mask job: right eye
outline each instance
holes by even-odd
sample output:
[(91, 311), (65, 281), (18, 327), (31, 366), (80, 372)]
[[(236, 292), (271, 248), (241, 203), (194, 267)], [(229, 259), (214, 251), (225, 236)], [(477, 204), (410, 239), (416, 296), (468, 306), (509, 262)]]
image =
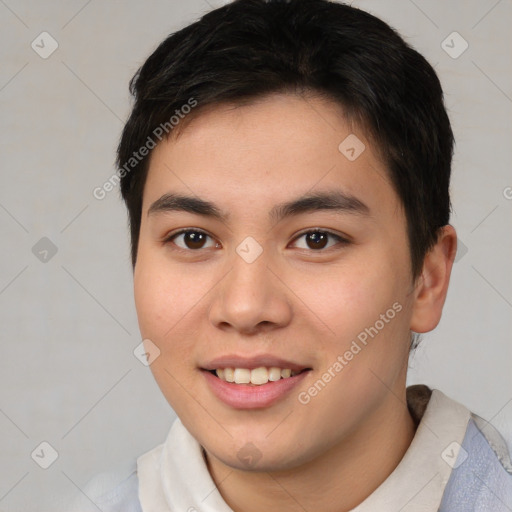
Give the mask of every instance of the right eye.
[[(189, 251), (195, 251), (206, 248), (219, 247), (221, 244), (216, 243), (210, 235), (203, 231), (195, 228), (187, 228), (171, 234), (165, 238), (164, 243), (165, 245), (171, 243), (177, 246), (180, 250)], [(205, 243), (208, 238), (212, 241), (210, 245), (205, 245)]]

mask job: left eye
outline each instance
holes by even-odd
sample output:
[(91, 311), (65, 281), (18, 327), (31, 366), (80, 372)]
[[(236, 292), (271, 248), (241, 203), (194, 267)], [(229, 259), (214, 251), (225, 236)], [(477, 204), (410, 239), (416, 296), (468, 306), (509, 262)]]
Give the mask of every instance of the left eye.
[[(326, 231), (315, 230), (303, 233), (296, 238), (295, 241), (299, 240), (305, 237), (305, 246), (298, 248), (304, 249), (308, 249), (319, 250), (331, 247), (337, 243), (345, 244), (349, 242), (342, 237), (333, 233)], [(328, 239), (330, 238), (336, 240), (330, 245), (328, 245)]]

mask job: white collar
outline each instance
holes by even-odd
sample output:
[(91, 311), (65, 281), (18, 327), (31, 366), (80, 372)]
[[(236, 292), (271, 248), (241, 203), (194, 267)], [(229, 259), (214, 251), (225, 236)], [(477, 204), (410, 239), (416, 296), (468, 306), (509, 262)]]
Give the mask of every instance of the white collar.
[[(352, 512), (395, 512), (399, 510), (405, 512), (436, 512), (440, 506), (443, 494), (464, 437), (470, 416), (470, 410), (434, 389), (411, 444), (400, 463), (386, 480), (362, 503), (355, 508)], [(195, 510), (203, 512), (233, 512), (219, 493), (208, 471), (200, 445), (186, 429), (180, 420), (176, 418), (165, 442), (137, 459), (137, 470), (139, 482), (139, 498), (143, 512), (185, 512)]]

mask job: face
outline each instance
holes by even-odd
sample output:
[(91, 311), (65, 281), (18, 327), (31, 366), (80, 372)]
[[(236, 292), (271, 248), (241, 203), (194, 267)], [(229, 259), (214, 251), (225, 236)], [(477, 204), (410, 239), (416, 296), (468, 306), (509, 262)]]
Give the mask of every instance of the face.
[(364, 134), (344, 121), (342, 108), (321, 98), (274, 95), (244, 107), (219, 106), (203, 112), (187, 126), (178, 138), (163, 142), (153, 150), (143, 197), (142, 221), (134, 279), (136, 304), (141, 332), (150, 353), (159, 354), (150, 365), (156, 381), (182, 422), (212, 457), (235, 469), (254, 465), (263, 470), (290, 469), (309, 462), (363, 430), (372, 430), (392, 407), (393, 389), (402, 396), (408, 355), (413, 286), (404, 212), (384, 167)]

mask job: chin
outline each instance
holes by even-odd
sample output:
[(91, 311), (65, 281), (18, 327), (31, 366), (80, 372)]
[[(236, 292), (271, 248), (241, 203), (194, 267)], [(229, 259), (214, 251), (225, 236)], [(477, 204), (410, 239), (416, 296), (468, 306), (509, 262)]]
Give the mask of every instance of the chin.
[[(291, 470), (313, 458), (313, 450), (308, 450), (299, 442), (293, 441), (293, 437), (280, 435), (273, 443), (266, 438), (267, 433), (263, 433), (259, 436), (233, 437), (231, 446), (224, 445), (210, 446), (203, 444), (207, 451), (220, 461), (227, 466), (237, 470), (253, 472), (274, 472)], [(298, 452), (299, 446), (303, 451), (302, 453)]]

